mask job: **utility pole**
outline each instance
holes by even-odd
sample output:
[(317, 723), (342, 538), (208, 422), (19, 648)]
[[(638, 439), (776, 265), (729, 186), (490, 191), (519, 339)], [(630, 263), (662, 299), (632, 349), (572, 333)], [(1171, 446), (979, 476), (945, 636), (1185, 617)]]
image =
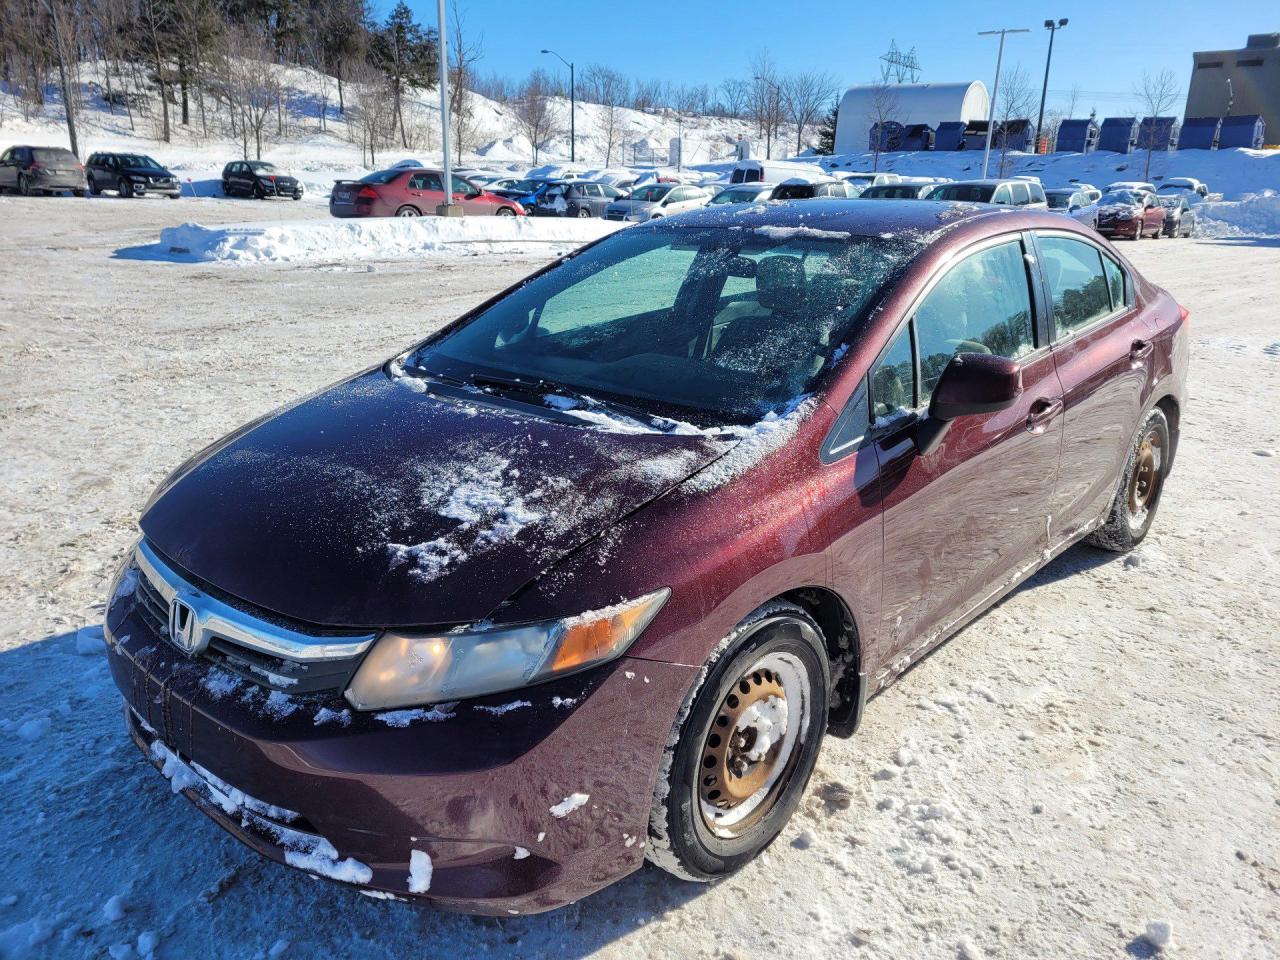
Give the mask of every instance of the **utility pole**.
[(1068, 23), (1068, 18), (1062, 18), (1057, 21), (1045, 20), (1044, 25), (1050, 32), (1050, 39), (1048, 48), (1042, 93), (1035, 135), (1035, 149), (1038, 153), (1044, 115), (1053, 45), (1056, 30), (1065, 27)]
[(1031, 31), (1027, 28), (1005, 29), (979, 32), (979, 36), (1000, 35), (995, 83), (990, 97), (988, 117), (988, 129), (984, 150), (981, 179), (987, 179), (990, 152), (994, 130), (995, 114), (1002, 64), (1003, 48), (1006, 35), (1014, 33), (1027, 33)]
[(554, 51), (544, 48), (540, 53), (553, 55), (568, 67), (570, 72), (571, 126), (570, 138), (571, 154), (571, 164), (576, 162), (576, 98), (575, 67), (573, 62), (567, 60)]
[(448, 102), (448, 81), (445, 0), (438, 0), (439, 78), (443, 155), (443, 176), (444, 202), (436, 207), (436, 214), (445, 217), (462, 217), (464, 212), (462, 206), (453, 202), (452, 165), (451, 167), (449, 136), (450, 118)]

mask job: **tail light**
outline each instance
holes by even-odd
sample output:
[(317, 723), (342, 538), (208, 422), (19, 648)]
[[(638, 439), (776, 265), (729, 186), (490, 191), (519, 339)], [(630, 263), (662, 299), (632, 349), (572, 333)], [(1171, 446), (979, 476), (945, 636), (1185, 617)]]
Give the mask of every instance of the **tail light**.
[(1178, 307), (1180, 316), (1180, 320), (1183, 327), (1189, 327), (1189, 311), (1185, 306), (1179, 305)]
[(373, 200), (378, 199), (378, 193), (370, 186), (364, 186), (356, 193), (356, 199)]

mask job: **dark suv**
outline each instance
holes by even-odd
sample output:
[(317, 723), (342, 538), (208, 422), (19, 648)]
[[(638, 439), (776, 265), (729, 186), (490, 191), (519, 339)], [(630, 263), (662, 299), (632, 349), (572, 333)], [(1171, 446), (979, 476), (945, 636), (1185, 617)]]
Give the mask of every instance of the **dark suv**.
[[(1150, 531), (1177, 447), (1189, 354), (1186, 311), (1092, 230), (1057, 214), (962, 204), (863, 199), (702, 209), (615, 232), (497, 295), (393, 359), (259, 419), (196, 454), (160, 484), (141, 514), (142, 537), (121, 565), (106, 596), (107, 664), (125, 700), (128, 731), (158, 769), (215, 821), (260, 853), (315, 875), (388, 896), (499, 916), (544, 911), (582, 897), (650, 861), (686, 880), (714, 881), (744, 866), (778, 836), (801, 801), (826, 735), (853, 736), (868, 699), (1077, 541), (1125, 552)], [(119, 827), (148, 841), (148, 823), (123, 817)]]
[(263, 199), (270, 197), (290, 198), (299, 201), (305, 192), (301, 182), (291, 175), (279, 169), (270, 162), (258, 160), (232, 161), (225, 165), (221, 177), (222, 192), (226, 196), (239, 196)]
[(179, 178), (148, 155), (125, 153), (99, 152), (91, 155), (86, 165), (86, 174), (90, 191), (97, 196), (105, 190), (115, 190), (122, 198), (141, 197), (153, 194), (176, 199), (182, 195)]
[(29, 196), (39, 193), (49, 194), (66, 190), (80, 197), (86, 196), (86, 185), (84, 168), (74, 154), (65, 148), (28, 146), (15, 146), (7, 149), (0, 156), (0, 193), (10, 190)]

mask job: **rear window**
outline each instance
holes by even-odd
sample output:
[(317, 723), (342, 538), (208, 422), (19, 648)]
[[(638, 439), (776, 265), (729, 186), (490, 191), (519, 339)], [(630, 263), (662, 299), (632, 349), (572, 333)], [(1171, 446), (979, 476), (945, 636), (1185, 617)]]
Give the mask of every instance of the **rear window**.
[(378, 171), (368, 174), (359, 181), (364, 183), (384, 185), (389, 183), (406, 172), (404, 169), (392, 169), (390, 170)]
[(949, 184), (937, 187), (929, 194), (928, 199), (945, 201), (985, 203), (991, 201), (994, 189), (991, 185), (963, 184)]
[(33, 148), (32, 153), (34, 162), (49, 163), (64, 163), (77, 164), (78, 160), (69, 150), (57, 148)]

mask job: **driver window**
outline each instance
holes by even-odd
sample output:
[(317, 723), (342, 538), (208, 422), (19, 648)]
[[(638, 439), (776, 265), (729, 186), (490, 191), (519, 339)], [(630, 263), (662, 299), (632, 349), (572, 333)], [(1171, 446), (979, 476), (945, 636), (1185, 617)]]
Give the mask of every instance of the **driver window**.
[(914, 320), (920, 361), (920, 405), (926, 405), (949, 360), (958, 353), (992, 354), (1015, 359), (1031, 352), (1035, 348), (1028, 281), (1021, 243), (1014, 241), (991, 247), (971, 255), (952, 267), (933, 288), (917, 310)]

